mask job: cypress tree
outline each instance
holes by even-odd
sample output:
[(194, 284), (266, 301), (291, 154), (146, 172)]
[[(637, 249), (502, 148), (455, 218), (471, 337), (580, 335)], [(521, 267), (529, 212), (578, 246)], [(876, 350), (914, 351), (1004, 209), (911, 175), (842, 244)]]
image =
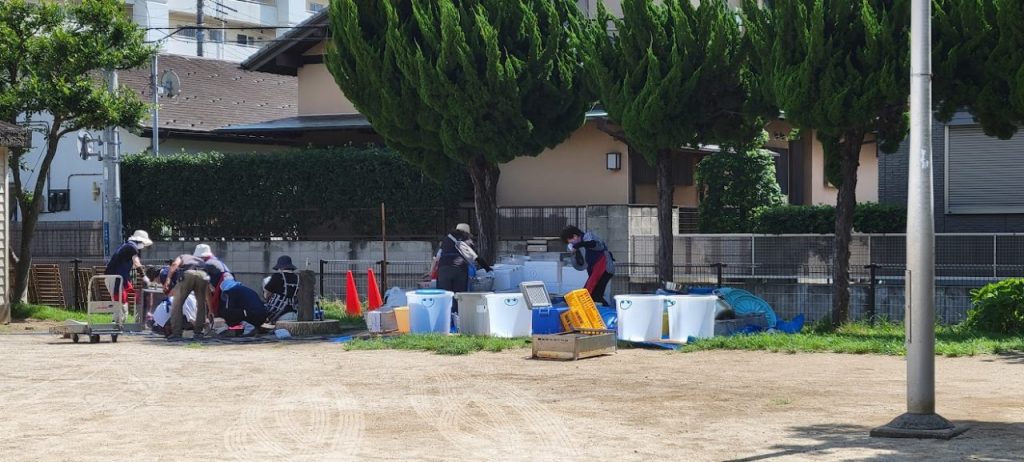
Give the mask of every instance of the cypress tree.
[(908, 130), (907, 103), (909, 95), (909, 0), (775, 0), (770, 7), (760, 8), (755, 0), (745, 0), (744, 9), (747, 15), (747, 34), (758, 95), (785, 112), (786, 118), (798, 127), (815, 131), (824, 148), (827, 180), (838, 187), (835, 228), (836, 250), (833, 272), (834, 289), (832, 321), (836, 326), (849, 319), (849, 272), (850, 246), (860, 151), (870, 133), (882, 152), (895, 152)]
[(571, 0), (334, 0), (330, 5), (331, 34), (325, 61), (340, 88), (392, 148), (436, 178), (443, 178), (447, 169), (466, 168), (473, 182), (481, 255), (492, 260), (496, 252), (496, 196), (500, 165), (518, 156), (533, 156), (563, 141), (584, 122), (585, 113), (591, 103), (584, 81), (580, 38), (583, 27), (582, 13)]
[(747, 118), (745, 108), (749, 94), (749, 75), (745, 68), (740, 27), (735, 15), (722, 1), (705, 1), (695, 8), (689, 0), (624, 0), (622, 4), (623, 19), (615, 18), (599, 3), (598, 20), (591, 26), (588, 67), (588, 75), (611, 119), (621, 126), (632, 151), (639, 151), (647, 162), (655, 166), (660, 244), (657, 274), (662, 281), (673, 279), (673, 251), (672, 212), (674, 188), (670, 165), (671, 156), (682, 147), (696, 148), (708, 144), (746, 144), (760, 132), (758, 122)]

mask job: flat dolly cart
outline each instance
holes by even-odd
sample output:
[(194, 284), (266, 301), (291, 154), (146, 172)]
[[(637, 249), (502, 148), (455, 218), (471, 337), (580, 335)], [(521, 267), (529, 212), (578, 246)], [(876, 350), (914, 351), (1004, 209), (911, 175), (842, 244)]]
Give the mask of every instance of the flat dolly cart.
[[(51, 333), (72, 339), (77, 344), (82, 336), (88, 336), (90, 343), (99, 343), (101, 335), (110, 335), (112, 342), (116, 343), (120, 333), (135, 332), (141, 331), (139, 324), (125, 324), (126, 310), (126, 305), (113, 295), (115, 285), (123, 288), (121, 275), (97, 275), (90, 279), (87, 292), (87, 321), (84, 323), (76, 321), (67, 321), (66, 325), (49, 328)], [(111, 300), (94, 300), (98, 295), (96, 289), (101, 284), (105, 285), (110, 296)], [(112, 323), (93, 323), (94, 314), (113, 314)]]

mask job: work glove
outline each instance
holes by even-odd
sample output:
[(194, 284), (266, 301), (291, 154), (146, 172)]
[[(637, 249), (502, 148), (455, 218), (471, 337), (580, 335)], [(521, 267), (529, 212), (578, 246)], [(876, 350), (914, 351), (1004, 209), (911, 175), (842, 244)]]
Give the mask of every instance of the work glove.
[(567, 251), (571, 253), (575, 251), (575, 249), (574, 244), (570, 243), (567, 246)]
[(144, 286), (148, 287), (151, 283), (150, 279), (146, 276), (143, 276), (143, 282)]

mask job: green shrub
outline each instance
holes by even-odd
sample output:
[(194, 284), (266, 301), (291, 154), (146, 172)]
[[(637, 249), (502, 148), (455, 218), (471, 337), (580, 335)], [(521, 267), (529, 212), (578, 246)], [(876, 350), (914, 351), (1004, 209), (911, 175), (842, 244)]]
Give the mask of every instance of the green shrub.
[(857, 232), (866, 233), (904, 233), (906, 229), (906, 218), (907, 210), (903, 207), (891, 204), (869, 203), (858, 203), (854, 213), (854, 228)]
[(777, 206), (784, 203), (784, 197), (776, 180), (774, 158), (769, 150), (753, 149), (742, 152), (722, 152), (706, 156), (698, 163), (696, 174), (697, 190), (699, 195), (698, 226), (701, 233), (740, 233), (752, 231), (752, 218), (756, 208)]
[(1014, 278), (987, 285), (981, 288), (972, 290), (972, 306), (963, 325), (967, 328), (978, 332), (1015, 335), (1024, 335), (1024, 278)]
[[(778, 207), (762, 208), (755, 212), (753, 231), (762, 234), (829, 234), (835, 231), (835, 207), (828, 205), (806, 206), (787, 205)], [(854, 214), (854, 231), (862, 233), (904, 233), (906, 226), (906, 209), (895, 205), (871, 203), (861, 203), (856, 206)]]
[(423, 175), (420, 170), (389, 149), (371, 146), (351, 146), (339, 148), (286, 150), (266, 153), (223, 154), (219, 153), (182, 154), (156, 157), (142, 154), (127, 157), (123, 163), (123, 204), (126, 230), (146, 229), (153, 235), (183, 235), (199, 238), (301, 238), (315, 230), (349, 235), (374, 236), (380, 231), (380, 203), (387, 203), (388, 233), (407, 235), (434, 235), (444, 229), (428, 229), (445, 222), (440, 209), (454, 209), (469, 189), (469, 181), (462, 168), (453, 170), (441, 184)]

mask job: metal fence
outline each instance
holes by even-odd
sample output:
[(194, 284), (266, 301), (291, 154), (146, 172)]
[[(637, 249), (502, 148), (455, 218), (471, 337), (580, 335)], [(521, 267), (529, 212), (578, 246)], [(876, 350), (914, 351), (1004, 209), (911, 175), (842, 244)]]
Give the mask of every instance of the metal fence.
[[(736, 234), (732, 235), (677, 235), (674, 244), (674, 261), (676, 265), (704, 265), (722, 263), (734, 268), (746, 268), (752, 275), (775, 276), (789, 276), (806, 267), (831, 267), (835, 256), (834, 239), (833, 235), (763, 235)], [(1024, 276), (1020, 269), (1024, 264), (1024, 234), (937, 234), (936, 239), (936, 275), (940, 277), (979, 277), (1000, 278)], [(906, 237), (902, 234), (866, 235), (858, 234), (853, 236), (851, 246), (850, 269), (851, 279), (868, 278), (868, 264), (896, 267), (903, 265), (906, 257)], [(638, 264), (656, 264), (659, 246), (658, 236), (633, 236), (630, 241), (630, 262)]]
[[(833, 300), (832, 267), (824, 265), (775, 267), (769, 266), (755, 267), (740, 264), (732, 265), (720, 263), (700, 265), (675, 265), (673, 281), (688, 287), (727, 287), (744, 289), (767, 301), (780, 317), (787, 318), (803, 313), (811, 322), (830, 316)], [(904, 316), (905, 290), (905, 267), (901, 265), (867, 265), (857, 269), (864, 276), (850, 279), (850, 315), (853, 320), (885, 319), (902, 322)], [(944, 265), (936, 268), (935, 297), (935, 311), (938, 322), (952, 324), (962, 322), (971, 306), (971, 291), (987, 284), (1003, 280), (1006, 276), (979, 275), (991, 268), (968, 265)], [(659, 287), (656, 264), (616, 264), (617, 270), (612, 282), (612, 293), (650, 293)], [(1013, 267), (999, 267), (1007, 273), (1024, 274), (1024, 264)]]
[[(103, 233), (102, 222), (39, 222), (36, 226), (32, 243), (33, 257), (47, 257), (62, 258), (69, 255), (74, 255), (80, 258), (103, 257)], [(16, 253), (20, 253), (22, 222), (12, 222), (10, 229), (10, 247)]]
[(385, 291), (391, 287), (399, 287), (406, 290), (411, 290), (417, 288), (420, 281), (424, 280), (424, 276), (430, 272), (432, 265), (432, 261), (390, 261), (385, 265), (380, 261), (356, 260), (321, 260), (320, 265), (318, 290), (321, 298), (326, 299), (345, 299), (347, 294), (347, 275), (351, 270), (361, 300), (365, 300), (368, 292), (368, 270), (373, 269), (380, 290)]

